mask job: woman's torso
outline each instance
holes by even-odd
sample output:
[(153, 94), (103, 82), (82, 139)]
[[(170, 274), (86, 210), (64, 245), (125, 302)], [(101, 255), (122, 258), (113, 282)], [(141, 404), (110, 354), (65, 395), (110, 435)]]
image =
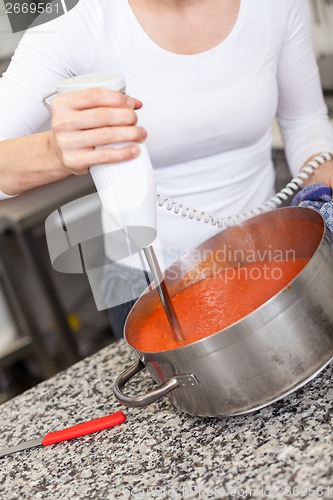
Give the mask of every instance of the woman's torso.
[[(88, 72), (109, 72), (122, 74), (126, 83), (127, 93), (142, 100), (143, 108), (138, 112), (140, 124), (148, 131), (147, 147), (154, 167), (158, 191), (190, 206), (221, 215), (232, 215), (260, 204), (273, 192), (274, 172), (271, 160), (271, 125), (277, 109), (278, 93), (276, 74), (285, 29), (284, 0), (241, 0), (237, 17), (232, 28), (225, 38), (214, 47), (199, 54), (187, 55), (173, 53), (161, 47), (148, 36), (139, 23), (127, 0), (80, 0), (77, 6), (62, 18), (34, 30), (24, 38), (16, 57), (19, 62), (9, 72), (9, 86), (13, 89), (13, 80), (21, 78), (24, 55), (35, 59), (44, 72), (35, 84), (31, 101), (24, 100), (27, 117), (26, 124), (22, 117), (22, 107), (18, 101), (17, 107), (21, 117), (20, 127), (14, 124), (12, 136), (32, 133), (45, 116), (45, 111), (39, 101), (41, 96), (65, 77)], [(164, 208), (158, 208), (158, 231), (167, 264), (176, 259), (178, 254), (192, 248), (217, 231), (210, 226), (183, 218), (169, 212)], [(36, 50), (36, 32), (45, 42), (45, 48)], [(104, 216), (105, 231), (110, 227), (110, 221)], [(5, 127), (11, 132), (10, 118)], [(45, 30), (48, 25), (50, 30), (48, 35)], [(106, 251), (112, 257), (111, 248)]]

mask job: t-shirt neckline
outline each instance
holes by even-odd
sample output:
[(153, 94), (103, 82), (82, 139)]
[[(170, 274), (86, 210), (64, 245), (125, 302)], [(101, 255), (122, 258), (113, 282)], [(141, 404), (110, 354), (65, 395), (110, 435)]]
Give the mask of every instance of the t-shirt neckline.
[(141, 25), (134, 12), (128, 0), (124, 0), (124, 4), (129, 13), (132, 23), (142, 38), (148, 46), (164, 55), (169, 57), (194, 59), (204, 57), (209, 54), (211, 54), (227, 46), (234, 38), (237, 34), (241, 26), (245, 8), (245, 0), (240, 0), (240, 4), (238, 14), (235, 22), (229, 33), (223, 40), (213, 47), (205, 51), (193, 54), (181, 54), (167, 50), (161, 46), (149, 36)]

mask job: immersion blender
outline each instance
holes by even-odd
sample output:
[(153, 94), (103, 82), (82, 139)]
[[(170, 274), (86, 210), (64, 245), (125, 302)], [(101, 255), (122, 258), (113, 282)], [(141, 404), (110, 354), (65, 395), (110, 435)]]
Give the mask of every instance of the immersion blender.
[[(153, 169), (145, 144), (138, 144), (141, 151), (137, 157), (127, 161), (105, 165), (97, 165), (90, 168), (91, 175), (104, 208), (111, 216), (119, 228), (123, 230), (131, 242), (135, 245), (139, 252), (143, 251), (153, 278), (157, 290), (175, 339), (180, 342), (185, 340), (168, 291), (163, 279), (162, 273), (152, 244), (156, 237), (156, 188)], [(101, 73), (93, 73), (73, 77), (63, 81), (57, 87), (58, 94), (64, 94), (81, 91), (93, 88), (102, 88), (115, 91), (125, 92), (125, 82), (121, 76)], [(126, 143), (109, 146), (114, 148), (129, 145)]]

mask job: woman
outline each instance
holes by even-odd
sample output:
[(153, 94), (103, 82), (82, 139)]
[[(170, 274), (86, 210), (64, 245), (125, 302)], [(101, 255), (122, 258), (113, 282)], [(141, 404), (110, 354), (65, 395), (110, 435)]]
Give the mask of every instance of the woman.
[[(328, 121), (312, 45), (309, 5), (303, 0), (95, 0), (82, 0), (72, 11), (52, 22), (29, 31), (23, 38), (8, 70), (0, 82), (0, 180), (0, 190), (8, 196), (72, 175), (86, 174), (91, 165), (126, 160), (139, 154), (135, 143), (146, 140), (155, 172), (158, 190), (188, 205), (221, 215), (231, 215), (259, 205), (273, 194), (274, 171), (271, 159), (271, 125), (277, 113), (290, 170), (295, 174), (316, 154), (333, 149), (333, 133)], [(51, 132), (35, 133), (48, 117), (40, 99), (60, 81), (72, 75), (101, 71), (121, 74), (125, 78), (128, 95), (96, 89), (56, 98), (53, 105)], [(194, 247), (215, 232), (207, 225), (193, 226), (194, 222), (172, 214), (161, 208), (158, 212), (158, 230), (167, 266), (180, 252)], [(333, 161), (325, 163), (312, 177), (311, 182), (323, 182), (333, 187)], [(129, 141), (135, 144), (121, 149), (94, 149), (98, 146)]]

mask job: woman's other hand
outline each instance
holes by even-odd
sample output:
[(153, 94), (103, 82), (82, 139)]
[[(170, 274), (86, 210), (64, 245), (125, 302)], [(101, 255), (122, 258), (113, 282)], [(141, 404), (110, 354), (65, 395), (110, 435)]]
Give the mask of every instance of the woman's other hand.
[[(305, 180), (304, 183), (304, 187), (314, 184), (321, 183), (323, 183), (327, 185), (333, 189), (333, 160), (326, 162), (319, 167), (319, 168), (315, 170), (313, 174), (309, 176), (309, 179)], [(314, 156), (312, 159), (315, 158)]]
[[(131, 159), (140, 154), (140, 149), (135, 143), (144, 141), (147, 135), (145, 130), (137, 125), (137, 115), (135, 110), (142, 108), (142, 102), (119, 92), (102, 89), (90, 89), (84, 91), (58, 96), (54, 99), (52, 106), (52, 117), (51, 126), (54, 151), (65, 169), (69, 172), (76, 175), (82, 175), (87, 173), (89, 168), (94, 165), (113, 163)], [(120, 148), (104, 147), (109, 145), (128, 142), (134, 143)]]

